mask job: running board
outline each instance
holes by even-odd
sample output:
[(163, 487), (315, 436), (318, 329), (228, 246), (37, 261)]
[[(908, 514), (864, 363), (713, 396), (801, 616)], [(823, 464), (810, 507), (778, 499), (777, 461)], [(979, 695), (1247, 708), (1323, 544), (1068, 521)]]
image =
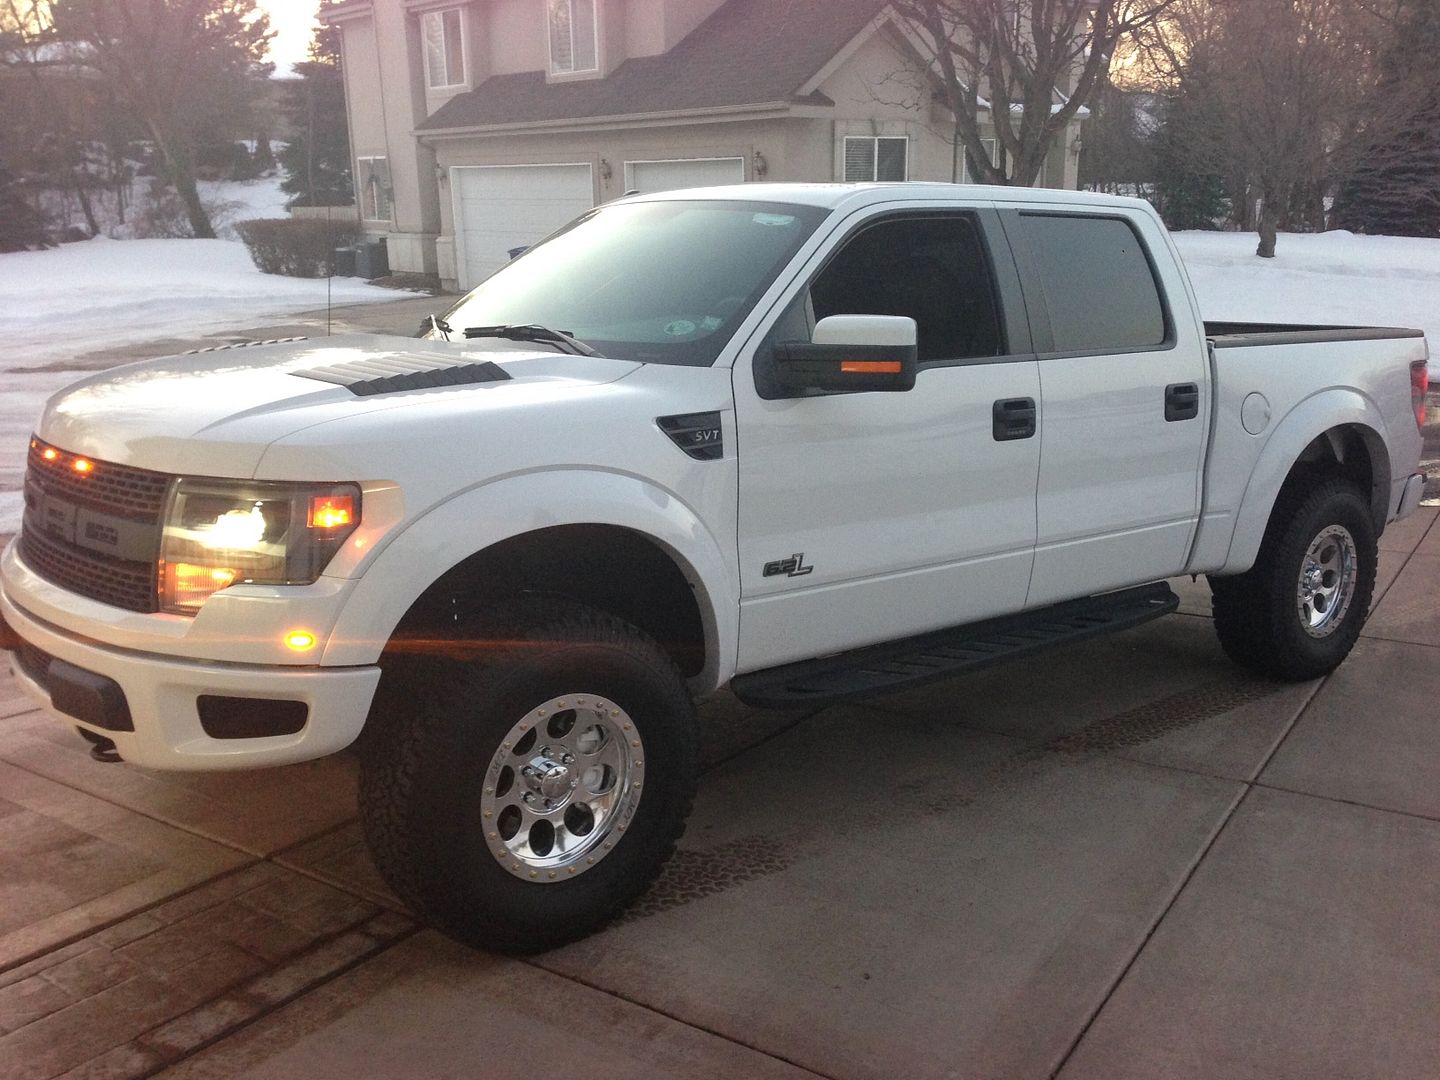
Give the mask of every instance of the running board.
[(751, 706), (785, 708), (857, 698), (941, 679), (1006, 660), (1027, 657), (1046, 649), (1133, 627), (1174, 611), (1180, 602), (1167, 584), (1161, 582), (856, 650), (736, 676), (729, 687), (741, 701)]

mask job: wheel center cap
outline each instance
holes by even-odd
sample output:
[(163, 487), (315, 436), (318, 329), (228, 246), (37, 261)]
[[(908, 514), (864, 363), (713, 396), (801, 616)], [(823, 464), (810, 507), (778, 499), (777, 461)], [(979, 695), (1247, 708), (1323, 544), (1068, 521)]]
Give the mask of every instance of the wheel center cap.
[(1305, 575), (1304, 586), (1307, 590), (1313, 592), (1319, 590), (1323, 584), (1323, 574), (1319, 567), (1312, 566), (1308, 568)]
[(546, 799), (559, 800), (569, 795), (578, 785), (578, 779), (572, 776), (570, 768), (563, 764), (544, 756), (536, 756), (521, 771), (525, 783), (528, 789)]

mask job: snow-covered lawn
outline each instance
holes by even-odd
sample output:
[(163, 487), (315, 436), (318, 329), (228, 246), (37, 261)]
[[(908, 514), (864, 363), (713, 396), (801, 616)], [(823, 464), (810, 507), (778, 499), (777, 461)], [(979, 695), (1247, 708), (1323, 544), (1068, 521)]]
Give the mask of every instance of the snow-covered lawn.
[[(326, 307), (327, 281), (261, 274), (241, 242), (222, 240), (111, 240), (100, 238), (47, 250), (0, 255), (0, 340), (5, 346), (0, 366), (8, 368), (41, 366), (116, 345), (180, 336), (189, 338), (220, 331), (263, 325), (279, 316)], [(336, 304), (393, 301), (406, 295), (353, 279), (337, 278), (331, 283)]]
[(1430, 353), (1432, 380), (1440, 376), (1440, 239), (1377, 237), (1334, 231), (1319, 235), (1280, 235), (1275, 260), (1261, 260), (1254, 255), (1258, 237), (1250, 233), (1183, 232), (1174, 235), (1198, 296), (1203, 317), (1209, 320), (1405, 326), (1425, 330)]

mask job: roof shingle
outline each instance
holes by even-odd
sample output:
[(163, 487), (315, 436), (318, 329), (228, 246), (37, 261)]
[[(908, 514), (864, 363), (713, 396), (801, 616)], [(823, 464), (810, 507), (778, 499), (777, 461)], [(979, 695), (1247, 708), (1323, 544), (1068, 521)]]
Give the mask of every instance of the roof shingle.
[[(449, 101), (418, 127), (423, 132), (677, 111), (727, 108), (795, 101), (798, 89), (830, 61), (885, 5), (886, 0), (730, 0), (667, 54), (627, 60), (606, 78), (548, 83), (543, 71), (497, 75)], [(827, 105), (829, 100), (817, 94), (808, 100)]]

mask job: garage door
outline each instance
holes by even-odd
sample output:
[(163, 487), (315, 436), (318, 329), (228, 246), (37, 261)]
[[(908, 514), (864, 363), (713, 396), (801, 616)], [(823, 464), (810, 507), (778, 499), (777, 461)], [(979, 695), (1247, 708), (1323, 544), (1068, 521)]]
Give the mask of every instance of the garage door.
[(627, 162), (626, 167), (626, 189), (649, 193), (687, 188), (741, 183), (745, 181), (744, 159), (740, 157), (725, 158), (687, 159)]
[(456, 224), (457, 259), (462, 287), (470, 288), (507, 263), (509, 249), (532, 245), (595, 205), (590, 164), (558, 164), (528, 166), (456, 167), (452, 177)]

